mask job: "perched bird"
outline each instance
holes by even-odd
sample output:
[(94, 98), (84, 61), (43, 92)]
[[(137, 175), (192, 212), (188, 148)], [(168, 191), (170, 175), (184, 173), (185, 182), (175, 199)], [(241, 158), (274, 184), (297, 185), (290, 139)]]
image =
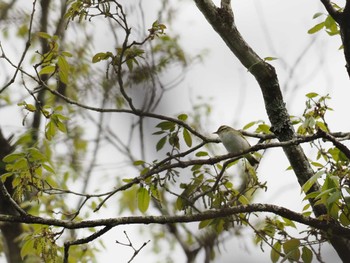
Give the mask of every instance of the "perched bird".
[[(246, 139), (242, 134), (242, 133), (228, 126), (224, 125), (218, 128), (218, 130), (213, 134), (217, 134), (220, 138), (223, 144), (229, 153), (232, 153), (239, 154), (248, 149), (251, 147), (249, 143)], [(251, 154), (249, 153), (245, 155), (244, 156), (252, 166), (256, 165), (260, 162)]]

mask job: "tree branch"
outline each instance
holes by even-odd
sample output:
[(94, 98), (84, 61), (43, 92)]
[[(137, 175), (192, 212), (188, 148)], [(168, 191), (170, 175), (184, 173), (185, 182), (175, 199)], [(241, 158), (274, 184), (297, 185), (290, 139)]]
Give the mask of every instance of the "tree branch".
[[(103, 226), (109, 228), (115, 227), (120, 225), (141, 224), (159, 224), (180, 223), (197, 222), (212, 219), (230, 216), (240, 213), (246, 213), (267, 212), (275, 214), (296, 222), (336, 235), (344, 237), (350, 237), (350, 229), (327, 220), (308, 217), (283, 207), (275, 206), (277, 205), (255, 203), (255, 204), (234, 206), (234, 207), (211, 210), (207, 210), (201, 213), (195, 214), (176, 215), (170, 216), (131, 216), (114, 218), (78, 221), (66, 221), (57, 219), (45, 218), (28, 215), (26, 216), (0, 215), (0, 222), (13, 222), (29, 224), (37, 224), (68, 228), (69, 229), (79, 229), (84, 228), (99, 227)], [(91, 241), (91, 237), (87, 240)]]
[(326, 0), (321, 0), (322, 3), (327, 11), (338, 24), (340, 22), (341, 12), (337, 11), (333, 6), (331, 2), (332, 1)]

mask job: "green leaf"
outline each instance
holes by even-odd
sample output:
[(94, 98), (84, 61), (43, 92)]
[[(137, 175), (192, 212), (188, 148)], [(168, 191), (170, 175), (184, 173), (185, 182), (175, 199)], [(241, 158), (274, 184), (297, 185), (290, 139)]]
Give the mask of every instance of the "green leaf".
[(175, 206), (178, 211), (182, 211), (184, 208), (184, 201), (182, 197), (180, 196), (179, 196), (176, 201)]
[(197, 157), (201, 157), (208, 156), (208, 152), (202, 151), (200, 151), (196, 153), (195, 156)]
[(45, 32), (37, 32), (36, 35), (41, 38), (48, 39), (52, 38), (50, 37), (52, 36)]
[(141, 176), (146, 174), (149, 170), (149, 167), (146, 167), (143, 169), (142, 170), (140, 173)]
[(198, 228), (198, 229), (202, 229), (207, 226), (211, 223), (212, 223), (213, 220), (211, 219), (207, 219), (209, 220), (204, 220), (199, 223)]
[(44, 67), (39, 71), (39, 75), (50, 74), (54, 73), (56, 69), (56, 66), (54, 65), (49, 65)]
[(121, 180), (126, 183), (130, 183), (134, 181), (134, 178), (125, 178)]
[(135, 166), (139, 166), (145, 164), (145, 161), (141, 160), (136, 160), (138, 161), (134, 161), (133, 164)]
[(49, 121), (46, 126), (45, 129), (45, 135), (48, 140), (50, 140), (55, 136), (56, 132), (56, 127), (54, 123), (52, 122), (54, 121)]
[(65, 124), (58, 120), (56, 123), (55, 121), (55, 123), (57, 127), (61, 132), (66, 133), (67, 131)]
[(35, 148), (31, 148), (27, 150), (29, 151), (31, 157), (31, 161), (40, 161), (47, 160), (46, 156), (39, 151), (39, 150)]
[(339, 190), (335, 190), (330, 196), (331, 197), (327, 198), (327, 204), (333, 204), (337, 202), (341, 197), (341, 192)]
[(11, 177), (13, 174), (12, 172), (8, 172), (10, 173), (5, 173), (1, 175), (1, 181), (4, 183), (5, 182), (7, 178)]
[(254, 121), (252, 122), (251, 122), (247, 124), (243, 127), (243, 130), (247, 130), (248, 129), (257, 123)]
[(57, 62), (59, 69), (59, 79), (65, 84), (69, 83), (68, 82), (68, 79), (70, 67), (67, 61), (64, 56), (59, 56), (58, 58), (58, 62)]
[(275, 57), (266, 57), (265, 56), (264, 61), (273, 61), (279, 59)]
[(246, 205), (250, 203), (249, 199), (242, 194), (241, 194), (238, 199), (238, 201), (244, 205)]
[(304, 263), (311, 263), (312, 261), (313, 256), (312, 251), (308, 248), (304, 246), (302, 249), (302, 253), (301, 257)]
[(186, 121), (188, 117), (188, 115), (186, 114), (180, 114), (180, 116), (179, 114), (177, 118), (182, 121)]
[(349, 215), (342, 212), (339, 217), (340, 223), (344, 226), (349, 226), (350, 224), (350, 220), (348, 216)]
[(292, 227), (296, 229), (296, 226), (294, 222), (293, 221), (286, 218), (282, 217), (283, 221), (284, 221), (286, 226), (288, 226)]
[(322, 169), (321, 171), (318, 172), (309, 179), (307, 181), (302, 187), (301, 190), (306, 193), (308, 192), (313, 185), (317, 180), (318, 179), (325, 173)]
[(183, 137), (185, 142), (188, 147), (191, 147), (192, 145), (192, 138), (190, 132), (186, 129), (184, 127), (183, 132)]
[(53, 168), (49, 165), (45, 164), (42, 164), (43, 168), (47, 171), (51, 173), (55, 174), (55, 172)]
[(149, 206), (150, 200), (150, 196), (148, 192), (144, 187), (140, 187), (137, 193), (138, 206), (138, 210), (139, 208), (140, 212), (145, 213), (147, 210)]
[(283, 242), (283, 249), (286, 254), (293, 250), (295, 250), (299, 248), (300, 244), (300, 240), (296, 239), (289, 239), (291, 240), (287, 240), (284, 244)]
[(300, 249), (299, 251), (300, 241), (297, 239), (292, 239), (287, 241), (283, 244), (283, 248), (286, 255), (285, 258), (290, 259), (296, 261), (298, 261), (300, 257)]
[(319, 94), (314, 92), (309, 92), (311, 93), (307, 93), (305, 96), (310, 99), (315, 97), (319, 96)]
[(175, 123), (168, 121), (162, 121), (164, 122), (160, 122), (156, 127), (161, 129), (164, 130), (173, 130), (175, 127)]
[(310, 29), (309, 29), (307, 33), (309, 34), (313, 34), (321, 30), (325, 25), (325, 24), (326, 23), (322, 22), (316, 25)]
[(73, 55), (71, 53), (66, 51), (62, 51), (61, 54), (66, 57), (73, 57)]
[(281, 248), (281, 244), (278, 242), (276, 242), (273, 246), (273, 248), (271, 250), (270, 257), (272, 262), (274, 263), (278, 262), (278, 261), (280, 257)]
[(156, 149), (157, 151), (161, 150), (164, 146), (166, 142), (167, 138), (167, 136), (165, 136), (161, 138), (156, 145)]
[(266, 124), (259, 124), (257, 130), (256, 128), (256, 132), (261, 132), (265, 134), (269, 134), (271, 133), (270, 128), (270, 126)]
[(311, 166), (312, 165), (315, 167), (319, 168), (323, 168), (324, 166), (324, 165), (318, 162), (311, 162)]
[(178, 134), (172, 134), (169, 138), (169, 144), (178, 149), (180, 149), (179, 138), (177, 135)]
[(23, 157), (25, 155), (22, 153), (13, 153), (11, 154), (10, 154), (4, 157), (3, 160), (6, 163), (10, 163), (18, 160), (18, 159)]
[(134, 63), (136, 60), (134, 59), (127, 59), (126, 62), (127, 66), (130, 72), (131, 70), (132, 72)]
[(22, 260), (23, 259), (29, 255), (35, 255), (36, 253), (35, 254), (36, 249), (34, 248), (38, 247), (34, 244), (34, 239), (30, 239), (32, 238), (26, 240), (21, 248), (21, 252), (20, 252)]
[(28, 169), (28, 164), (27, 159), (23, 158), (21, 158), (17, 160), (13, 165), (13, 170), (21, 170), (26, 169), (24, 170)]
[(315, 13), (312, 18), (314, 19), (324, 14), (325, 13), (317, 12), (319, 13)]
[(105, 52), (100, 52), (96, 54), (95, 54), (92, 59), (92, 62), (95, 63), (102, 61), (100, 60), (105, 60), (114, 56), (111, 54), (113, 53), (109, 52), (103, 53)]
[(31, 112), (35, 112), (36, 111), (36, 107), (32, 104), (26, 104), (25, 107), (25, 109)]

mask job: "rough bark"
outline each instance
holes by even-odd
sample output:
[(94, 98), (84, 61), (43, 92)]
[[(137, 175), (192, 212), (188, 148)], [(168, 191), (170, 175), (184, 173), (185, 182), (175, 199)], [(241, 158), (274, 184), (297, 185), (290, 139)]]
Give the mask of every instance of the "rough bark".
[[(7, 223), (3, 222), (0, 226), (2, 237), (4, 242), (6, 259), (10, 263), (14, 262), (18, 263), (23, 261), (20, 256), (20, 249), (19, 242), (15, 240), (22, 232), (21, 224), (17, 223)], [(2, 161), (3, 157), (7, 155), (12, 152), (13, 148), (10, 144), (9, 139), (5, 138), (0, 129), (0, 176), (6, 172), (5, 165)], [(2, 191), (0, 191), (0, 214), (11, 215), (18, 215), (18, 214), (11, 204), (7, 200)], [(10, 177), (6, 179), (4, 184), (7, 191), (11, 196), (13, 192), (12, 183), (12, 178)]]
[[(257, 80), (264, 99), (265, 108), (270, 121), (272, 129), (279, 141), (283, 142), (295, 138), (295, 132), (290, 120), (283, 98), (278, 79), (275, 69), (258, 56), (250, 46), (245, 41), (235, 26), (233, 13), (229, 4), (230, 1), (222, 1), (222, 8), (216, 7), (212, 1), (208, 0), (194, 0), (197, 6), (210, 24), (223, 40), (232, 52)], [(314, 175), (314, 173), (300, 145), (292, 145), (282, 147), (294, 171), (300, 186), (304, 185), (307, 180)], [(350, 244), (349, 239), (331, 236), (330, 241), (340, 257), (345, 263), (350, 253)], [(320, 205), (314, 206), (314, 199), (309, 199), (315, 215), (319, 216), (326, 213), (325, 207)], [(319, 190), (319, 185), (315, 184), (308, 192), (313, 192)]]

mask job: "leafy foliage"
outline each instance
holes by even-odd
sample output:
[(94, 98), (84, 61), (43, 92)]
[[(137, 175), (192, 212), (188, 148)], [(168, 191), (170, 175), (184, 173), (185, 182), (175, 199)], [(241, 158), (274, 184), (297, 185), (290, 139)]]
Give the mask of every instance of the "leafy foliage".
[[(271, 249), (271, 262), (288, 261), (311, 262), (319, 253), (316, 247), (329, 240), (332, 233), (310, 226), (304, 231), (299, 231), (299, 225), (291, 218), (276, 216), (251, 220), (261, 211), (239, 212), (197, 220), (199, 233), (194, 232), (184, 224), (179, 227), (179, 222), (191, 222), (191, 216), (205, 215), (234, 207), (252, 207), (256, 193), (267, 189), (267, 183), (259, 180), (256, 168), (232, 155), (219, 155), (215, 145), (219, 141), (207, 135), (206, 120), (211, 114), (212, 106), (202, 98), (197, 99), (192, 111), (170, 116), (158, 112), (159, 101), (172, 86), (164, 84), (163, 77), (178, 67), (181, 75), (193, 60), (183, 49), (177, 36), (168, 31), (168, 26), (157, 20), (141, 30), (130, 25), (125, 7), (117, 1), (71, 0), (62, 10), (66, 11), (55, 29), (42, 23), (40, 31), (33, 33), (34, 8), (18, 29), (18, 36), (28, 42), (19, 64), (13, 63), (1, 46), (1, 59), (16, 70), (14, 77), (2, 89), (0, 100), (8, 106), (15, 101), (24, 114), (22, 124), (28, 132), (19, 131), (10, 153), (2, 154), (1, 186), (13, 207), (28, 222), (19, 238), (20, 256), (27, 261), (40, 259), (46, 262), (70, 261), (93, 262), (97, 248), (91, 242), (116, 226), (136, 222), (153, 223), (155, 210), (161, 217), (160, 224), (167, 224), (168, 235), (164, 234), (165, 230), (159, 231), (154, 239), (175, 238), (188, 255), (196, 255), (200, 249), (205, 249), (213, 260), (215, 253), (215, 246), (220, 243), (226, 233), (239, 234), (243, 228), (250, 227), (255, 233), (255, 242), (262, 247), (267, 244)], [(288, 147), (307, 142), (315, 149), (315, 160), (309, 160), (316, 172), (300, 187), (306, 204), (300, 214), (308, 219), (312, 218), (311, 205), (325, 207), (326, 213), (317, 218), (318, 222), (336, 222), (336, 226), (348, 231), (350, 225), (349, 214), (349, 153), (340, 140), (349, 138), (347, 134), (333, 134), (326, 120), (327, 112), (332, 110), (328, 105), (329, 96), (311, 92), (306, 95), (306, 107), (301, 117), (293, 116), (290, 121), (298, 131), (292, 141), (270, 144), (275, 138), (273, 127), (263, 121), (251, 121), (243, 127), (244, 133), (250, 128), (260, 141), (254, 150), (265, 150), (272, 147)], [(74, 26), (83, 32), (96, 20), (111, 25), (110, 34), (114, 36), (113, 49), (95, 49), (88, 44), (95, 33), (83, 33), (87, 43), (66, 39), (62, 30), (63, 22), (68, 29)], [(330, 36), (339, 35), (339, 26), (329, 14), (324, 20), (307, 31), (312, 34), (324, 29)], [(118, 222), (111, 219), (87, 220), (95, 213), (103, 216), (104, 209), (115, 208), (112, 197), (118, 200)], [(112, 176), (98, 168), (110, 159), (118, 163), (118, 169), (113, 169)], [(6, 90), (14, 82), (26, 95), (18, 99)], [(101, 145), (111, 147), (117, 151), (100, 160)], [(116, 243), (132, 248), (135, 256), (148, 242), (136, 250), (127, 235), (128, 243)], [(147, 141), (151, 141), (152, 149), (157, 157), (148, 156)], [(255, 65), (275, 61), (276, 57), (266, 57)], [(27, 56), (31, 56), (30, 65), (21, 64)], [(122, 114), (128, 114), (130, 118), (113, 119)], [(17, 72), (21, 75), (21, 82), (17, 81)], [(314, 18), (325, 17), (319, 12)], [(255, 153), (263, 159), (265, 154)], [(142, 216), (127, 217), (138, 213)], [(124, 170), (125, 164), (131, 166)], [(107, 189), (104, 183), (108, 180)]]

